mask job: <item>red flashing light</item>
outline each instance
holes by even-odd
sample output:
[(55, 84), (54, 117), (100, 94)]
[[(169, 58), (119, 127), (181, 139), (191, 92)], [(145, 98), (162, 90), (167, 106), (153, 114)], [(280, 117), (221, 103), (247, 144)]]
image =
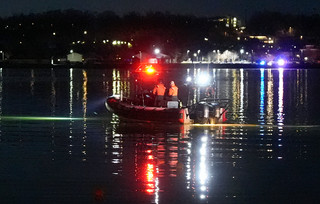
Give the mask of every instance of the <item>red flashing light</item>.
[(155, 72), (155, 71), (154, 67), (150, 66), (146, 67), (146, 73), (150, 75), (150, 74), (154, 74)]
[(141, 65), (134, 71), (141, 74), (153, 75), (157, 75), (158, 74), (158, 70), (156, 70), (156, 68), (152, 65), (148, 64), (150, 65)]

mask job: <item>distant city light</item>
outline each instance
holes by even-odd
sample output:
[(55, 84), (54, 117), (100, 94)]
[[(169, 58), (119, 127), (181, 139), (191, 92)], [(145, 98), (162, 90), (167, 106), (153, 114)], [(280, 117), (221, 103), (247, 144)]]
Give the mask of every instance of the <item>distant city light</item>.
[(86, 35), (87, 33), (87, 31), (84, 31), (83, 34)]
[(283, 59), (279, 59), (277, 62), (278, 65), (280, 66), (284, 66), (285, 64), (285, 60)]
[(262, 66), (263, 66), (267, 63), (266, 62), (265, 60), (261, 60), (259, 64)]
[(159, 54), (160, 53), (160, 49), (158, 48), (157, 47), (154, 51), (155, 54)]
[(192, 80), (192, 79), (189, 75), (186, 79), (187, 82), (191, 82)]

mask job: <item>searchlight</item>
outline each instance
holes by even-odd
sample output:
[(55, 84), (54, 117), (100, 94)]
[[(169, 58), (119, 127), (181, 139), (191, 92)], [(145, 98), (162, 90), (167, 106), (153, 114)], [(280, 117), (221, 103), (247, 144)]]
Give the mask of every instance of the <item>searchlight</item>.
[(197, 77), (197, 84), (201, 86), (205, 86), (209, 85), (210, 81), (210, 78), (208, 74), (203, 73), (201, 74)]

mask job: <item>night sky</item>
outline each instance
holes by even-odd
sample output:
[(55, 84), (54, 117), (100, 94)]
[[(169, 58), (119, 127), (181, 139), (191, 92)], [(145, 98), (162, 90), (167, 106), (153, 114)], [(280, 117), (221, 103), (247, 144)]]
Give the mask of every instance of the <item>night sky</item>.
[(138, 0), (5, 0), (1, 2), (0, 11), (0, 17), (6, 17), (22, 13), (26, 14), (43, 12), (53, 10), (61, 9), (63, 10), (72, 8), (77, 10), (94, 11), (100, 12), (105, 11), (113, 11), (117, 14), (121, 15), (133, 11), (144, 13), (150, 11), (159, 11), (163, 12), (167, 11), (173, 14), (192, 14), (198, 16), (206, 16), (233, 15), (242, 18), (249, 17), (255, 12), (264, 10), (275, 11), (294, 14), (320, 14), (320, 0), (218, 0)]

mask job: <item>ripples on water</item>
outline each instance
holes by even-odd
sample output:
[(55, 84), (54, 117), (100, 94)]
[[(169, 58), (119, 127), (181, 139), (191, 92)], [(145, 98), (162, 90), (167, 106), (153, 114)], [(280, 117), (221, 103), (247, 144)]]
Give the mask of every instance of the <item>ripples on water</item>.
[[(218, 203), (309, 203), (317, 201), (320, 190), (319, 136), (317, 96), (311, 99), (310, 94), (315, 93), (318, 88), (317, 70), (226, 70), (209, 70), (216, 88), (216, 97), (231, 99), (228, 123), (243, 125), (209, 127), (181, 126), (153, 124), (121, 124), (117, 116), (109, 114), (103, 106), (104, 98), (112, 93), (117, 94), (122, 90), (124, 94), (131, 95), (130, 73), (125, 70), (92, 70), (88, 71), (79, 69), (45, 70), (13, 70), (1, 69), (0, 94), (0, 165), (1, 203)], [(175, 76), (181, 92), (193, 93), (191, 98), (181, 97), (185, 104), (195, 102), (203, 95), (203, 88), (187, 91), (181, 71), (177, 70), (167, 73), (167, 77)], [(183, 72), (193, 76), (202, 71), (190, 69)], [(258, 126), (247, 126), (254, 123)]]

